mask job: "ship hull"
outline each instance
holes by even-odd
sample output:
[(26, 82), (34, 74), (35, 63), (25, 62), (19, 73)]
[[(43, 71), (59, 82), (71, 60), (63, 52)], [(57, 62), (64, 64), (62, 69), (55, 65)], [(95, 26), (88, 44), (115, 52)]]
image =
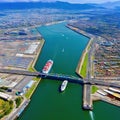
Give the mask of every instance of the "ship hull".
[(62, 93), (66, 88), (68, 83), (68, 81), (66, 80), (64, 80), (62, 83), (60, 89)]
[(52, 60), (48, 60), (44, 67), (43, 66), (42, 73), (48, 74), (46, 73), (49, 73), (53, 65), (53, 61)]

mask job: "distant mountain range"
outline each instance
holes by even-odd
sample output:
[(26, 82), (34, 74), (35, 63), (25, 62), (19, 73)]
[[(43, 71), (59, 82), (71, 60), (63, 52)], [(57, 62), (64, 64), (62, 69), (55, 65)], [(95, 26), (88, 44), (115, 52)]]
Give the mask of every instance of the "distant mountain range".
[(107, 2), (103, 4), (101, 4), (102, 7), (109, 8), (116, 8), (120, 7), (120, 1), (115, 1), (117, 2)]
[(55, 1), (57, 2), (14, 2), (16, 3), (10, 2), (4, 3), (0, 3), (0, 10), (5, 9), (23, 9), (38, 8), (48, 8), (59, 9), (78, 10), (83, 10), (97, 8), (99, 7), (95, 5), (97, 4), (73, 4), (65, 2)]
[(113, 8), (120, 7), (120, 1), (116, 2), (109, 2), (102, 4), (75, 4), (64, 2), (57, 1), (55, 2), (9, 2), (5, 3), (1, 2), (0, 5), (0, 10), (5, 9), (24, 9), (39, 8), (48, 8), (59, 9), (74, 10), (80, 10), (93, 9), (97, 8), (101, 9), (106, 8)]

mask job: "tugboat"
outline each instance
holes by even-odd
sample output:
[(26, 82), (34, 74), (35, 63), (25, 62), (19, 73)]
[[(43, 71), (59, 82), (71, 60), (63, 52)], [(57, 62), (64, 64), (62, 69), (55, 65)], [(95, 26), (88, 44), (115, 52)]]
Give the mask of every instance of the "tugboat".
[(62, 83), (60, 89), (62, 93), (66, 88), (68, 83), (68, 81), (66, 80), (64, 80)]

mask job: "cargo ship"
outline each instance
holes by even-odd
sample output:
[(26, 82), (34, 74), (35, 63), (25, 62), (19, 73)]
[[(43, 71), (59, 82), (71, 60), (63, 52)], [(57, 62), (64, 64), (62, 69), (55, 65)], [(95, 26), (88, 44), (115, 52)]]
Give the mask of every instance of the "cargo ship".
[(67, 80), (64, 80), (62, 83), (60, 88), (61, 92), (65, 90), (67, 86), (68, 82)]
[(43, 66), (42, 73), (47, 73), (45, 74), (49, 73), (50, 69), (51, 70), (53, 63), (53, 61), (52, 60), (48, 60), (44, 67)]

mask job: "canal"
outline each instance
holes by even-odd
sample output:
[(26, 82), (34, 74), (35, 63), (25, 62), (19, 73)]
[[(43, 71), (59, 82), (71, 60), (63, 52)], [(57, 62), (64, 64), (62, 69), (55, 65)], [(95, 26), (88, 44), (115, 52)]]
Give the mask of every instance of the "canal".
[[(87, 111), (83, 111), (82, 108), (82, 87), (81, 85), (69, 83), (65, 91), (62, 93), (59, 92), (59, 88), (61, 84), (61, 81), (56, 81), (48, 80), (46, 79), (41, 81), (31, 99), (31, 101), (29, 105), (25, 111), (23, 113), (19, 119), (20, 120), (118, 120), (116, 116), (119, 116), (119, 112), (120, 108), (113, 106), (103, 102), (96, 102), (93, 107), (94, 108), (93, 112)], [(54, 62), (54, 64), (50, 72), (53, 73), (60, 73), (76, 76), (75, 72), (79, 59), (89, 40), (89, 39), (84, 36), (77, 33), (65, 27), (65, 23), (58, 23), (60, 24), (56, 24), (47, 26), (42, 26), (38, 28), (45, 40), (45, 43), (42, 50), (35, 67), (39, 71), (41, 71), (48, 59), (52, 59)]]

